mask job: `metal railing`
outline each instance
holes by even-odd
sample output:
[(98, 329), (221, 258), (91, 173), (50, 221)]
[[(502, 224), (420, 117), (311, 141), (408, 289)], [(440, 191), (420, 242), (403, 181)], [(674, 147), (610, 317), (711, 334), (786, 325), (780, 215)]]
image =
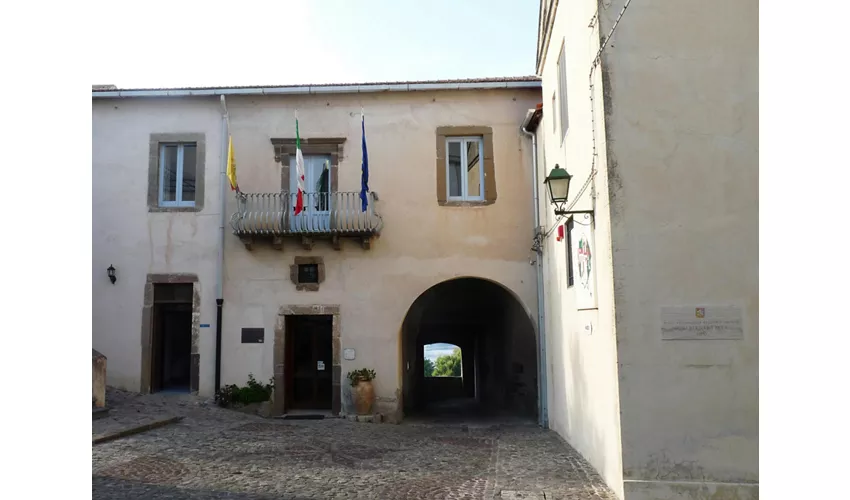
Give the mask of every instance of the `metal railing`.
[(368, 206), (365, 212), (361, 211), (360, 192), (303, 193), (304, 209), (299, 215), (294, 215), (297, 193), (279, 192), (277, 193), (237, 193), (237, 210), (230, 219), (234, 234), (243, 235), (337, 234), (344, 235), (362, 235), (379, 233), (383, 225), (382, 219), (375, 209), (377, 198), (376, 194), (370, 192)]

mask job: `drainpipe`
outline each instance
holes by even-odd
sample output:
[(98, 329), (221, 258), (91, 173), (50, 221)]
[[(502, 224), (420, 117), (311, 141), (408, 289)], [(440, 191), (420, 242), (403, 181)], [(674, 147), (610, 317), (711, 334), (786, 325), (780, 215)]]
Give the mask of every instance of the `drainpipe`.
[(542, 242), (538, 242), (537, 238), (540, 232), (539, 195), (538, 168), (537, 162), (538, 150), (536, 133), (530, 132), (527, 128), (536, 110), (530, 109), (527, 114), (521, 126), (521, 132), (525, 135), (530, 137), (532, 142), (533, 190), (533, 203), (534, 231), (536, 259), (535, 260), (537, 285), (537, 302), (538, 308), (537, 319), (539, 361), (538, 366), (539, 374), (538, 378), (539, 410), (538, 424), (543, 428), (548, 428), (547, 370), (545, 314), (545, 300), (543, 283), (542, 250)]
[(221, 128), (221, 151), (220, 174), (220, 211), (216, 295), (216, 323), (214, 392), (217, 393), (221, 387), (221, 367), (223, 304), (224, 249), (225, 235), (226, 209), (226, 196), (227, 176), (226, 171), (228, 151), (228, 117), (225, 96), (221, 94), (220, 101), (222, 115)]

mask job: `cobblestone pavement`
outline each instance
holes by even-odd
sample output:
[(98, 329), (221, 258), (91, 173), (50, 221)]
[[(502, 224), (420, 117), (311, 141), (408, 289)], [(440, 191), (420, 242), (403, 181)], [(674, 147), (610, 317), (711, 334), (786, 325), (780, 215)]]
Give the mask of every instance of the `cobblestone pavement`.
[(287, 421), (268, 419), (218, 408), (211, 403), (186, 396), (141, 396), (124, 403), (139, 413), (183, 414), (186, 418), (179, 423), (93, 447), (93, 498), (98, 499), (331, 499), (423, 499), (470, 500), (500, 498), (551, 499), (612, 499), (616, 498), (590, 466), (554, 433), (531, 426), (464, 426), (452, 424), (366, 424), (339, 419)]
[(212, 402), (187, 395), (164, 395), (144, 396), (134, 393), (107, 388), (107, 397), (109, 412), (107, 416), (92, 421), (92, 438), (100, 437), (131, 428), (137, 427), (170, 417), (185, 414), (187, 410), (195, 407), (200, 408), (211, 405)]

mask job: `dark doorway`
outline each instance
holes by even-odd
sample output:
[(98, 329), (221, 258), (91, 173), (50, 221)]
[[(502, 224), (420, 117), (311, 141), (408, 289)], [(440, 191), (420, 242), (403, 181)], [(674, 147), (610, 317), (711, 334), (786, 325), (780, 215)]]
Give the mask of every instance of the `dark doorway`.
[(193, 284), (154, 284), (154, 293), (151, 374), (151, 392), (169, 391), (180, 392), (190, 392), (192, 336), (192, 306)]
[(333, 380), (332, 315), (294, 315), (286, 317), (286, 341), (285, 349), (286, 357), (284, 378), (286, 399), (285, 404), (285, 411), (294, 410), (332, 410)]
[[(425, 416), (431, 418), (505, 417), (534, 418), (537, 414), (537, 342), (531, 319), (516, 298), (501, 286), (488, 280), (473, 278), (459, 278), (438, 284), (426, 291), (413, 303), (403, 323), (403, 403), (405, 416)], [(455, 353), (457, 360), (444, 359), (444, 364), (452, 360), (451, 369), (447, 366), (437, 371), (439, 356), (429, 355), (435, 345), (442, 347), (444, 357)], [(436, 377), (427, 375), (432, 361), (434, 372), (448, 372), (451, 376)]]

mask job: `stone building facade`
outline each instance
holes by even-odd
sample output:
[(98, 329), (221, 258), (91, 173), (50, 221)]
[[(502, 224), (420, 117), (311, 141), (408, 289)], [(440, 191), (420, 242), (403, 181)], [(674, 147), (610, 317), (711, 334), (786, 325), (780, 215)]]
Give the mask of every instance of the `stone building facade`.
[[(109, 384), (140, 391), (187, 390), (212, 397), (218, 384), (245, 384), (250, 375), (260, 382), (275, 380), (274, 410), (280, 413), (313, 407), (338, 414), (352, 411), (346, 373), (357, 368), (376, 369), (377, 411), (400, 418), (405, 407), (412, 413), (427, 406), (428, 381), (421, 381), (423, 338), (435, 343), (448, 339), (464, 346), (466, 390), (474, 403), (506, 411), (518, 406), (527, 415), (537, 415), (536, 277), (529, 263), (528, 243), (532, 234), (531, 155), (519, 126), (527, 110), (540, 102), (540, 80), (534, 78), (264, 89), (93, 90), (93, 346), (108, 357)], [(305, 166), (306, 212), (295, 216), (296, 111)], [(369, 168), (368, 210), (361, 212), (362, 110), (364, 118)], [(228, 134), (232, 139), (239, 191), (232, 191), (224, 174)], [(114, 285), (105, 276), (110, 264), (117, 270)], [(217, 324), (219, 300), (221, 305), (220, 337)], [(425, 292), (439, 285), (439, 296)]]

